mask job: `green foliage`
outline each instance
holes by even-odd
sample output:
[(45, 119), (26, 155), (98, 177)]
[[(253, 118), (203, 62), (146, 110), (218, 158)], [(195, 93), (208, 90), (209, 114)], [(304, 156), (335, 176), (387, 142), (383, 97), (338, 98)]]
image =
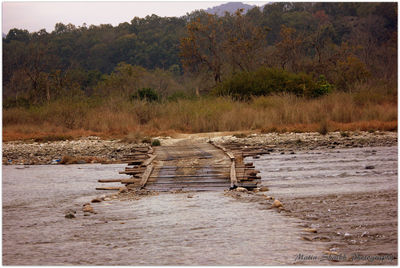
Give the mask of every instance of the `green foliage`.
[(155, 102), (160, 100), (160, 96), (158, 94), (154, 89), (150, 88), (141, 88), (143, 89), (139, 89), (136, 93), (131, 96), (131, 100), (137, 99), (142, 100), (144, 100), (150, 102)]
[(173, 93), (169, 96), (168, 96), (167, 100), (170, 101), (177, 101), (181, 99), (189, 99), (193, 98), (193, 97), (182, 91), (178, 91)]
[(161, 145), (160, 140), (156, 139), (153, 139), (151, 143), (151, 146), (160, 146)]
[[(254, 9), (245, 14), (239, 12), (222, 16), (212, 16), (203, 11), (196, 11), (181, 17), (161, 17), (154, 15), (133, 19), (115, 26), (108, 24), (85, 26), (57, 23), (54, 31), (49, 33), (43, 29), (33, 33), (20, 29), (11, 29), (3, 41), (3, 107), (25, 107), (49, 104), (63, 98), (78, 95), (93, 98), (123, 98), (128, 100), (130, 96), (152, 102), (163, 99), (175, 101), (190, 97), (187, 92), (206, 93), (217, 83), (221, 83), (214, 91), (219, 95), (230, 95), (237, 99), (248, 99), (254, 96), (282, 93), (290, 93), (298, 96), (317, 97), (330, 93), (334, 90), (352, 91), (359, 86), (384, 81), (395, 91), (398, 87), (391, 84), (397, 81), (397, 3), (324, 3), (276, 2), (265, 6), (263, 10)], [(145, 88), (152, 88), (154, 92), (139, 92)], [(375, 93), (379, 95), (379, 90), (374, 88)]]
[(227, 95), (240, 100), (247, 100), (254, 96), (258, 96), (283, 93), (290, 93), (298, 96), (317, 97), (329, 93), (332, 87), (326, 80), (321, 78), (318, 82), (314, 81), (311, 76), (303, 73), (296, 74), (281, 69), (267, 68), (261, 68), (254, 72), (243, 72), (235, 74), (230, 78), (218, 85), (213, 93), (222, 96)]
[(327, 81), (324, 75), (320, 75), (315, 88), (310, 92), (309, 91), (307, 95), (311, 97), (319, 97), (328, 94), (332, 92), (334, 88), (334, 86)]

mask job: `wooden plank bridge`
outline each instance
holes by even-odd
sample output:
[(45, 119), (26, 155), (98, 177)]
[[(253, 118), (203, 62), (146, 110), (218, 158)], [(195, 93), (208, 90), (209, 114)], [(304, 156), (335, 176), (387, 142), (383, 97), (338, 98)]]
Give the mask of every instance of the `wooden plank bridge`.
[(268, 152), (255, 147), (244, 147), (243, 145), (231, 144), (226, 147), (210, 142), (195, 142), (188, 140), (182, 140), (173, 145), (153, 147), (135, 147), (130, 154), (125, 156), (123, 160), (129, 165), (123, 170), (118, 173), (125, 174), (130, 177), (119, 179), (101, 179), (97, 182), (104, 183), (121, 183), (125, 186), (101, 187), (95, 188), (98, 190), (111, 190), (132, 189), (145, 189), (162, 192), (178, 190), (191, 191), (216, 191), (239, 187), (244, 187), (248, 189), (258, 188), (257, 187), (261, 180), (252, 163), (244, 163), (243, 158), (247, 156), (254, 156)]

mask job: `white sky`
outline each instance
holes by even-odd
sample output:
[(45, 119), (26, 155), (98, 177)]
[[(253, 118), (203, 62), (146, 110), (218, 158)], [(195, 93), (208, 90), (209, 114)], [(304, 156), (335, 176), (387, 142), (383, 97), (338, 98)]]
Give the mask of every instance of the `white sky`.
[[(69, 1), (69, 2), (54, 1), (48, 2), (36, 2), (32, 1), (24, 2), (2, 1), (2, 32), (7, 34), (9, 30), (13, 28), (26, 29), (31, 32), (37, 31), (41, 29), (45, 29), (49, 32), (53, 31), (56, 23), (61, 22), (65, 24), (71, 23), (77, 26), (82, 26), (84, 22), (88, 25), (112, 24), (114, 27), (123, 22), (130, 22), (135, 16), (143, 18), (148, 15), (154, 14), (164, 17), (181, 16), (197, 9), (205, 9), (229, 2), (227, 1), (165, 1), (107, 2), (88, 1), (84, 2)], [(266, 4), (268, 1), (242, 1), (243, 3), (260, 6)]]

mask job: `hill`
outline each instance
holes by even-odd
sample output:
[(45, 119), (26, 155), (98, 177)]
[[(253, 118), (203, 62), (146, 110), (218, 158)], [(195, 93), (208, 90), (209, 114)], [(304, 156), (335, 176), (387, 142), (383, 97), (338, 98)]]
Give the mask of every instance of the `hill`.
[(225, 12), (231, 13), (231, 14), (235, 12), (239, 9), (243, 8), (245, 13), (249, 10), (257, 6), (255, 5), (251, 5), (245, 4), (241, 2), (230, 2), (228, 3), (219, 5), (205, 10), (206, 12), (211, 14), (215, 14), (219, 16), (224, 16)]

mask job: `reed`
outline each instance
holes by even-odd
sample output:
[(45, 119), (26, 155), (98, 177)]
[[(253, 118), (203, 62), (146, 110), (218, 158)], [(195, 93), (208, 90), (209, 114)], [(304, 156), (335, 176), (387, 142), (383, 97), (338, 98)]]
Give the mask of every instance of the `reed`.
[(63, 101), (38, 107), (3, 109), (3, 139), (8, 140), (47, 137), (52, 136), (67, 136), (78, 137), (82, 135), (98, 135), (104, 137), (119, 137), (142, 136), (150, 136), (180, 132), (192, 133), (201, 132), (228, 131), (260, 130), (264, 132), (304, 131), (363, 130), (389, 130), (393, 131), (397, 129), (397, 97), (394, 93), (377, 94), (369, 90), (352, 93), (336, 92), (317, 99), (310, 99), (288, 95), (280, 95), (256, 97), (246, 102), (235, 101), (227, 97), (207, 97), (160, 102), (131, 101), (123, 99), (109, 99), (96, 102), (89, 100), (83, 100), (76, 102)]

